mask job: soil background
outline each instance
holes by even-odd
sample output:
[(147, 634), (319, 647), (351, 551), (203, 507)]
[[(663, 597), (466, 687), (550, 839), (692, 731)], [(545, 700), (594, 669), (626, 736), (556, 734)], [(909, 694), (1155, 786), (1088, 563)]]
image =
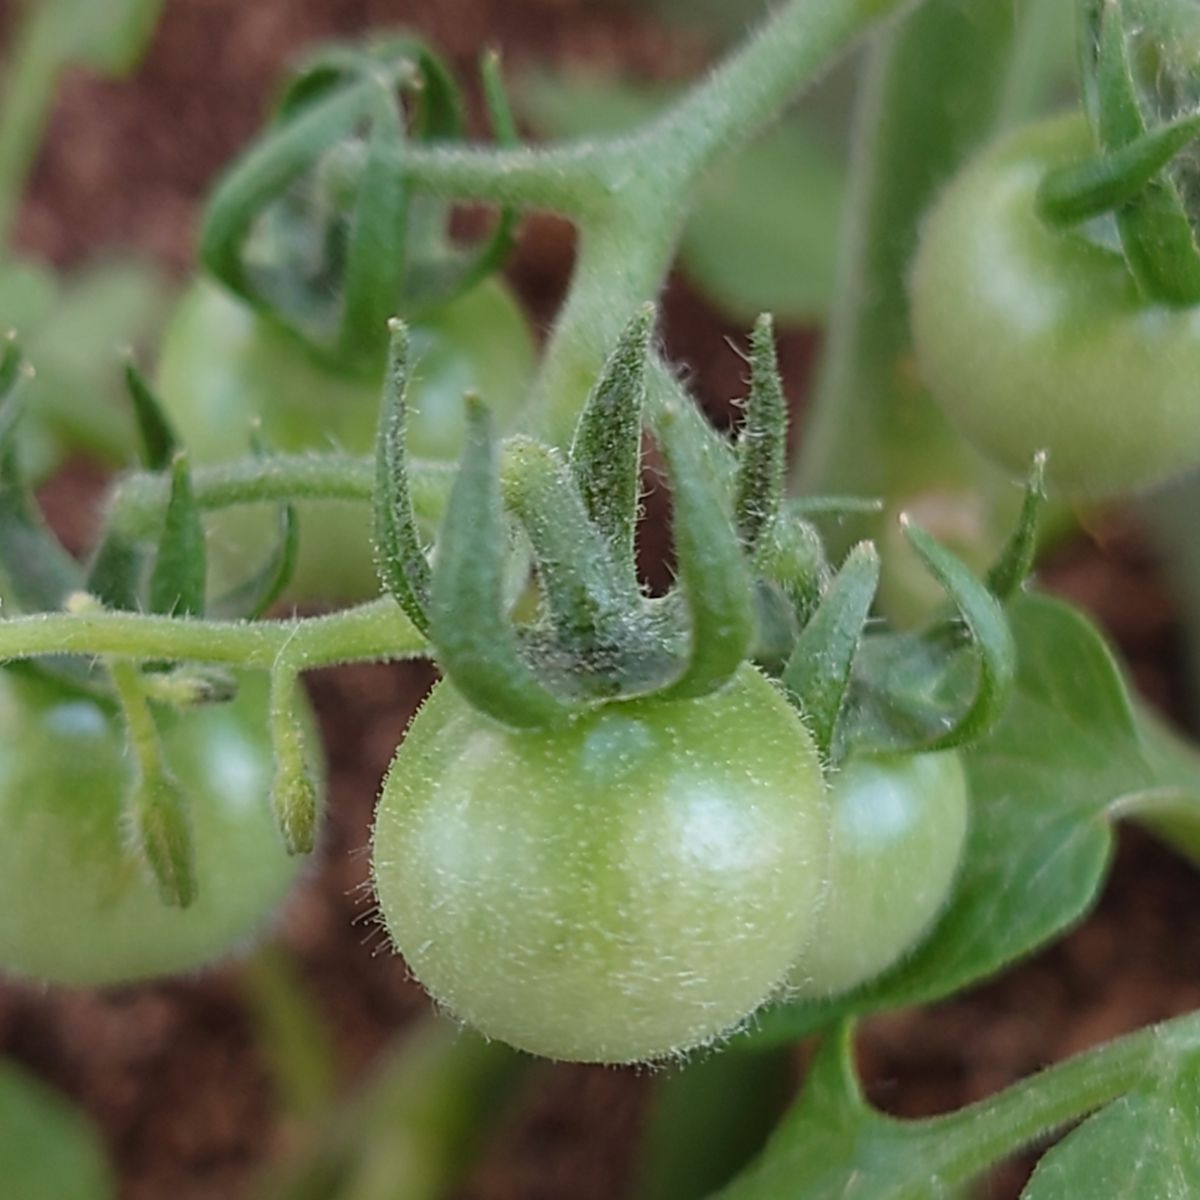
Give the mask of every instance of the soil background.
[[(197, 205), (219, 166), (256, 130), (285, 58), (320, 39), (402, 24), (423, 32), (469, 78), (480, 46), (498, 45), (512, 71), (530, 62), (573, 62), (653, 77), (686, 77), (705, 63), (711, 47), (625, 5), (584, 0), (171, 0), (143, 65), (124, 83), (101, 82), (80, 71), (66, 78), (17, 229), (21, 246), (67, 267), (109, 247), (140, 249), (180, 276), (190, 267)], [(293, 1131), (278, 1109), (246, 1005), (243, 968), (233, 963), (193, 979), (101, 992), (62, 992), (0, 983), (0, 1049), (81, 1103), (99, 1125), (121, 1175), (121, 1200), (238, 1200), (262, 1163), (285, 1148)], [(1057, 946), (994, 983), (928, 1011), (894, 1014), (865, 1023), (860, 1056), (870, 1099), (897, 1115), (933, 1114), (972, 1101), (1048, 1063), (1145, 1023), (1200, 1006), (1200, 885), (1188, 867), (1144, 836), (1123, 833), (1111, 884), (1093, 917)], [(329, 828), (309, 882), (283, 915), (279, 935), (336, 1042), (340, 1084), (353, 1089), (383, 1048), (428, 1002), (364, 923), (367, 831), (377, 785), (407, 722), (433, 676), (423, 665), (320, 672), (310, 682), (329, 752), (332, 786)], [(539, 1068), (505, 1116), (457, 1200), (612, 1200), (627, 1195), (637, 1134), (655, 1076), (647, 1072), (566, 1066)], [(1168, 710), (1179, 711), (1179, 639), (1172, 613), (1134, 527), (1118, 517), (1059, 553), (1042, 580), (1095, 613), (1130, 660), (1139, 684)], [(741, 336), (681, 280), (673, 280), (667, 296), (664, 333), (673, 356), (689, 365), (697, 392), (718, 423), (729, 424), (744, 366), (725, 338)], [(572, 233), (559, 221), (528, 220), (510, 275), (541, 329), (550, 321), (571, 267)], [(95, 471), (76, 463), (43, 494), (54, 520), (75, 543), (86, 540), (100, 480)], [(790, 392), (801, 407), (816, 344), (812, 333), (784, 330), (782, 360)], [(993, 1200), (1016, 1197), (1029, 1164), (1017, 1162), (984, 1189)], [(14, 0), (0, 0), (0, 46), (10, 26)]]

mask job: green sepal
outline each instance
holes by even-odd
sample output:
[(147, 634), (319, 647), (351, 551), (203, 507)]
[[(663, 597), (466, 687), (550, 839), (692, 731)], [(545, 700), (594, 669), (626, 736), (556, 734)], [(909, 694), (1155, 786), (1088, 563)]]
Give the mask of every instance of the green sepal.
[[(447, 251), (426, 261), (417, 256), (411, 264), (404, 290), (408, 306), (418, 311), (439, 307), (464, 294), (498, 269), (508, 257), (513, 247), (519, 214), (515, 208), (504, 205), (500, 210), (491, 233), (477, 246), (465, 252)], [(481, 57), (480, 68), (483, 96), (497, 145), (503, 147), (516, 145), (520, 141), (517, 126), (504, 86), (498, 53), (489, 50)], [(436, 217), (444, 219), (443, 214), (437, 210)]]
[(588, 515), (610, 548), (612, 562), (625, 579), (636, 580), (634, 549), (640, 490), (642, 416), (646, 394), (647, 363), (656, 310), (652, 304), (643, 305), (626, 326), (588, 398), (575, 429), (569, 463)]
[[(1181, 195), (1172, 178), (1161, 173), (1116, 211), (1117, 226), (1126, 261), (1139, 286), (1148, 297), (1166, 304), (1187, 306), (1200, 300), (1200, 254)], [(1084, 75), (1088, 82), (1093, 128), (1102, 149), (1114, 153), (1146, 136), (1147, 124), (1141, 109), (1129, 54), (1124, 5), (1107, 2), (1086, 15)], [(1089, 48), (1095, 57), (1091, 65), (1086, 61)]]
[(687, 662), (677, 679), (659, 693), (666, 699), (692, 698), (712, 692), (729, 680), (750, 652), (755, 636), (754, 582), (722, 490), (715, 482), (720, 476), (707, 460), (707, 446), (701, 443), (684, 415), (673, 410), (663, 413), (656, 427), (671, 481), (673, 509), (672, 534), (680, 582), (674, 596), (684, 604), (688, 615), (689, 647)]
[(375, 112), (368, 141), (367, 159), (359, 184), (349, 232), (343, 288), (343, 306), (338, 342), (338, 356), (349, 362), (375, 362), (388, 336), (387, 322), (394, 313), (404, 279), (407, 231), (407, 188), (404, 171), (405, 136), (402, 116), (393, 93), (380, 86), (375, 97)]
[(142, 462), (149, 471), (162, 471), (168, 469), (174, 457), (182, 447), (159, 398), (146, 381), (133, 359), (128, 357), (124, 373), (127, 392), (130, 399), (140, 440)]
[(1190, 143), (1200, 136), (1200, 114), (1191, 114), (1146, 133), (1114, 151), (1051, 171), (1039, 186), (1037, 194), (1038, 211), (1046, 222), (1065, 228), (1116, 210), (1135, 200), (1140, 192)]
[(988, 731), (1003, 715), (1011, 698), (1016, 678), (1017, 656), (1012, 634), (1000, 602), (960, 559), (911, 522), (902, 521), (905, 536), (931, 574), (943, 588), (957, 609), (966, 632), (971, 639), (977, 670), (974, 694), (970, 702), (947, 729), (924, 744), (924, 750), (949, 749), (976, 740)]
[(406, 432), (410, 345), (407, 328), (396, 319), (390, 323), (391, 338), (388, 369), (384, 381), (379, 428), (376, 440), (376, 479), (373, 499), (374, 545), (377, 572), (382, 585), (422, 633), (429, 634), (430, 622), (428, 614), (431, 577), (430, 568), (417, 524), (410, 487)]
[(206, 208), (200, 234), (199, 257), (207, 270), (250, 305), (261, 310), (263, 302), (247, 277), (242, 247), (259, 212), (307, 169), (324, 152), (349, 135), (371, 111), (377, 94), (378, 82), (368, 79), (336, 88), (320, 102), (306, 105), (284, 127), (273, 129), (241, 157), (221, 177)]
[(141, 544), (127, 538), (120, 528), (110, 527), (95, 550), (88, 569), (85, 590), (96, 598), (105, 608), (131, 612), (140, 609), (140, 591), (148, 557), (146, 550)]
[(151, 612), (180, 616), (201, 616), (205, 609), (206, 567), (205, 534), (199, 509), (195, 498), (186, 454), (177, 453), (171, 464), (171, 488), (158, 547), (148, 586), (148, 607)]
[[(166, 761), (160, 735), (147, 698), (145, 678), (136, 663), (114, 659), (106, 664), (124, 719), (133, 772), (126, 798), (128, 826), (134, 846), (151, 871), (164, 905), (185, 908), (194, 902), (197, 892), (194, 845), (192, 839), (187, 798)], [(85, 598), (87, 611), (97, 607), (93, 598)]]
[(599, 696), (623, 695), (659, 681), (667, 664), (654, 654), (647, 640), (637, 638), (643, 606), (632, 566), (632, 545), (628, 564), (614, 565), (609, 544), (589, 515), (570, 468), (553, 449), (526, 437), (512, 437), (506, 441), (501, 493), (508, 508), (520, 521), (532, 547), (547, 613), (553, 629), (554, 648), (571, 682), (580, 685), (585, 692)]
[(198, 893), (192, 840), (186, 799), (181, 787), (161, 761), (157, 770), (148, 773), (143, 767), (135, 782), (129, 799), (137, 847), (150, 868), (163, 903), (169, 907), (188, 908), (195, 900)]
[(1009, 539), (985, 577), (986, 587), (1005, 605), (1018, 595), (1031, 574), (1036, 556), (1040, 521), (1047, 499), (1045, 484), (1046, 455), (1043, 450), (1035, 455), (1024, 489), (1024, 495), (1017, 522)]
[(832, 576), (823, 542), (817, 530), (810, 522), (795, 514), (789, 502), (784, 508), (784, 518), (773, 523), (758, 550), (755, 565), (761, 575), (777, 584), (791, 605), (799, 627), (803, 628), (811, 619)]
[(506, 531), (503, 515), (498, 452), (488, 411), (476, 397), (467, 397), (467, 436), (458, 472), (444, 515), (432, 579), (429, 612), (429, 633), (444, 673), (476, 708), (502, 722), (515, 727), (539, 727), (567, 720), (579, 709), (559, 698), (538, 678), (522, 656), (504, 603)]
[(26, 612), (60, 610), (67, 596), (81, 587), (82, 577), (79, 567), (47, 526), (35, 502), (21, 468), (17, 435), (23, 407), (22, 386), (29, 374), (15, 340), (9, 339), (0, 360), (0, 596), (5, 604)]
[(275, 768), (270, 795), (272, 809), (285, 846), (290, 855), (310, 854), (314, 845), (320, 801), (319, 788), (306, 726), (302, 716), (301, 684), (294, 669), (279, 665), (270, 674), (269, 724)]
[(802, 712), (824, 763), (835, 763), (839, 758), (836, 737), (858, 650), (878, 585), (880, 573), (879, 555), (871, 543), (861, 543), (852, 550), (828, 588), (813, 617), (801, 631), (780, 680)]
[(744, 423), (739, 438), (734, 507), (736, 525), (744, 549), (751, 558), (778, 514), (784, 491), (788, 410), (778, 366), (772, 320), (765, 314), (758, 318), (751, 339), (751, 382)]

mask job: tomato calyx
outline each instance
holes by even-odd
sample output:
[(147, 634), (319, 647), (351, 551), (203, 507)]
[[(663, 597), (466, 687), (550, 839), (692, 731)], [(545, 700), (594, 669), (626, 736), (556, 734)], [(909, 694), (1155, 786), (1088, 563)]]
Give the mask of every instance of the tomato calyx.
[(1200, 248), (1196, 237), (1200, 214), (1194, 211), (1192, 170), (1179, 156), (1200, 137), (1200, 113), (1195, 109), (1198, 79), (1194, 64), (1169, 60), (1178, 25), (1200, 30), (1193, 5), (1182, 5), (1173, 0), (1079, 0), (1081, 38), (1080, 61), (1084, 106), (1095, 144), (1095, 155), (1080, 162), (1051, 167), (1038, 190), (1038, 213), (1054, 228), (1069, 229), (1098, 217), (1112, 217), (1125, 260), (1142, 293), (1152, 301), (1179, 308), (1200, 302)]
[[(369, 375), (377, 370), (386, 348), (386, 321), (398, 311), (411, 318), (445, 306), (498, 268), (511, 248), (516, 213), (504, 208), (490, 235), (471, 248), (459, 248), (448, 234), (452, 201), (413, 193), (404, 174), (408, 142), (437, 143), (465, 136), (464, 102), (459, 86), (443, 62), (416, 38), (392, 37), (360, 45), (328, 45), (298, 66), (283, 90), (270, 124), (227, 172), (211, 197), (202, 226), (200, 256), (207, 270), (261, 315), (295, 336), (309, 353), (340, 373)], [(517, 137), (495, 54), (482, 61), (483, 90), (498, 142), (508, 145)]]
[[(647, 361), (655, 311), (648, 305), (631, 318), (584, 406), (569, 455), (522, 435), (497, 441), (485, 406), (472, 400), (470, 434), (431, 557), (413, 513), (405, 435), (408, 348), (404, 325), (394, 321), (390, 367), (377, 443), (375, 538), (382, 585), (430, 640), (442, 670), (475, 707), (512, 728), (535, 728), (566, 723), (606, 703), (653, 695), (664, 700), (695, 698), (721, 689), (748, 657), (770, 665), (809, 725), (824, 759), (834, 765), (852, 743), (888, 752), (946, 749), (982, 735), (1004, 710), (1014, 677), (1014, 651), (1001, 606), (1027, 575), (1042, 472), (1036, 471), (1025, 521), (991, 582), (1001, 598), (913, 523), (904, 532), (953, 605), (955, 615), (918, 634), (893, 635), (886, 643), (867, 625), (879, 576), (878, 555), (869, 544), (857, 548), (835, 575), (800, 502), (783, 502), (783, 455), (787, 418), (769, 318), (760, 319), (751, 338), (749, 390), (743, 427), (728, 463), (718, 463), (699, 414), (681, 408), (662, 414), (655, 427), (672, 489), (677, 583), (666, 597), (648, 598), (638, 583), (634, 558)], [(538, 613), (531, 619), (513, 619), (512, 562), (522, 538), (536, 571)]]

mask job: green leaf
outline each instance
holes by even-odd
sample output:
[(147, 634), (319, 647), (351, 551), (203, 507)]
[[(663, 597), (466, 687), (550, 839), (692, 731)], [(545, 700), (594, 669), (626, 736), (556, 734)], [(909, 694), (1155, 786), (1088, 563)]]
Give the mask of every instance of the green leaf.
[(933, 1001), (969, 986), (1047, 943), (1081, 918), (1097, 897), (1112, 854), (1109, 815), (1154, 785), (1121, 675), (1106, 645), (1087, 619), (1068, 606), (1040, 594), (1022, 597), (1010, 610), (1019, 662), (1015, 696), (1003, 720), (985, 741), (965, 752), (971, 795), (971, 828), (956, 890), (937, 928), (905, 963), (860, 991), (819, 1004), (781, 1005), (762, 1013), (749, 1040), (774, 1041), (799, 1037), (840, 1017)]
[[(699, 188), (679, 252), (685, 272), (734, 319), (748, 323), (768, 309), (782, 322), (802, 323), (824, 314), (832, 297), (839, 224), (845, 195), (843, 167), (801, 116), (790, 117), (747, 147), (721, 161)], [(520, 107), (539, 132), (552, 138), (628, 130), (658, 111), (672, 97), (669, 89), (598, 77), (538, 75), (526, 79), (519, 90)]]
[(1190, 1200), (1200, 1194), (1200, 1056), (1193, 1055), (1172, 1064), (1170, 1068), (1084, 1122), (1041, 1160), (1021, 1200), (1076, 1200), (1077, 1196), (1098, 1200)]
[(873, 1111), (862, 1097), (853, 1067), (850, 1028), (846, 1026), (826, 1040), (813, 1064), (802, 1095), (778, 1127), (764, 1153), (751, 1168), (721, 1192), (715, 1200), (951, 1200), (965, 1181), (957, 1169), (940, 1170), (938, 1150), (942, 1138), (934, 1123), (900, 1122)]
[(52, 1090), (7, 1062), (0, 1064), (0, 1175), (5, 1195), (24, 1200), (108, 1200), (115, 1195), (115, 1185), (100, 1139), (85, 1117)]

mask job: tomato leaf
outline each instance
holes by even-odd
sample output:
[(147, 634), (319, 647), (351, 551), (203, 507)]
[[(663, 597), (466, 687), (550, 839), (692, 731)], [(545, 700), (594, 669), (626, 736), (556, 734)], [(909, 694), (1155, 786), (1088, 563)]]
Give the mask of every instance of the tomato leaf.
[(762, 1156), (732, 1184), (720, 1192), (715, 1200), (847, 1200), (848, 1196), (868, 1200), (951, 1200), (968, 1178), (952, 1164), (943, 1169), (938, 1152), (945, 1138), (935, 1122), (900, 1122), (872, 1110), (861, 1094), (853, 1066), (850, 1026), (844, 1026), (826, 1040), (812, 1066), (800, 1098), (780, 1124)]
[[(782, 322), (802, 323), (824, 314), (832, 297), (839, 223), (844, 199), (844, 173), (840, 164), (800, 117), (792, 117), (716, 167), (701, 185), (679, 249), (683, 270), (733, 318), (748, 323), (767, 309)], [(672, 95), (668, 89), (609, 79), (539, 75), (524, 80), (518, 96), (525, 115), (544, 136), (567, 137), (629, 129), (661, 108)]]
[(84, 1116), (46, 1086), (8, 1062), (0, 1064), (0, 1176), (4, 1181), (5, 1194), (25, 1200), (108, 1200), (115, 1195), (115, 1186), (99, 1137)]
[(1135, 1196), (1142, 1200), (1187, 1200), (1200, 1194), (1200, 1056), (1193, 1055), (1176, 1062), (1163, 1064), (1165, 1069), (1079, 1126), (1041, 1160), (1021, 1200), (1070, 1200), (1082, 1196), (1107, 1197)]
[(747, 1037), (755, 1042), (798, 1038), (843, 1016), (932, 1001), (966, 987), (1048, 942), (1084, 915), (1100, 890), (1111, 855), (1112, 837), (1107, 817), (1111, 808), (1154, 785), (1121, 674), (1106, 645), (1085, 617), (1059, 601), (1033, 593), (1020, 599), (1010, 611), (1019, 656), (1016, 692), (1007, 714), (987, 740), (965, 752), (973, 808), (965, 856), (955, 893), (935, 930), (906, 962), (860, 991), (822, 1003), (782, 1005), (764, 1011)]

